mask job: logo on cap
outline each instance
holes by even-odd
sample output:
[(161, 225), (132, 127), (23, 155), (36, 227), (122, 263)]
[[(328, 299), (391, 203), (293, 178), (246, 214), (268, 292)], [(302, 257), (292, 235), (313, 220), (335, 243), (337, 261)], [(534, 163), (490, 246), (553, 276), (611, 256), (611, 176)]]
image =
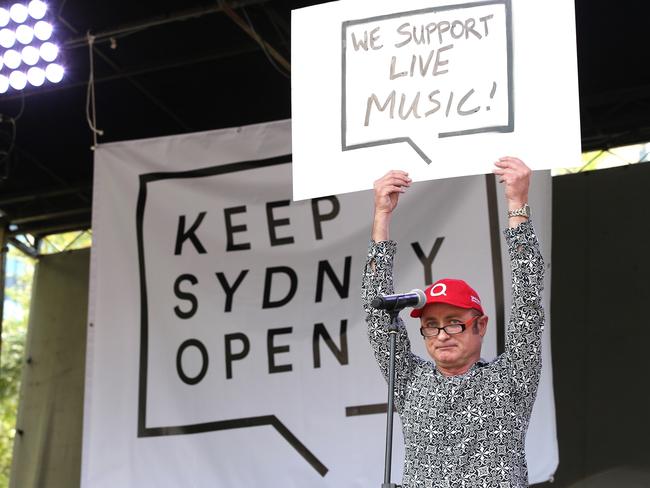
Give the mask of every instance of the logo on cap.
[(429, 292), (431, 296), (435, 297), (443, 295), (446, 296), (447, 287), (445, 283), (437, 283), (431, 288), (430, 292)]

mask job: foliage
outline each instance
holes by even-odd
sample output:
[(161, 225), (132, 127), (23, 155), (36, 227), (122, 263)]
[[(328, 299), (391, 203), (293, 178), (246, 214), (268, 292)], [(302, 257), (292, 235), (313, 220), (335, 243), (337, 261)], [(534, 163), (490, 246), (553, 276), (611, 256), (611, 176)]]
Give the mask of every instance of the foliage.
[(5, 296), (4, 320), (2, 324), (2, 348), (0, 354), (0, 487), (7, 487), (9, 483), (20, 384), (24, 353), (28, 319), (29, 303), (34, 266), (34, 261), (16, 250), (10, 246), (7, 258), (7, 270)]
[(570, 168), (557, 168), (552, 171), (553, 176), (577, 173), (626, 165), (646, 162), (650, 161), (650, 143), (646, 143), (627, 146), (616, 147), (605, 150), (598, 150), (582, 153), (582, 165)]
[[(4, 318), (2, 325), (2, 347), (0, 353), (0, 488), (9, 486), (9, 484), (19, 398), (20, 382), (24, 357), (32, 282), (35, 260), (26, 256), (11, 246), (7, 255), (5, 287)], [(40, 253), (47, 254), (91, 246), (92, 237), (91, 230), (78, 232), (71, 232), (47, 236), (40, 242)]]
[(39, 253), (43, 254), (49, 254), (76, 249), (90, 247), (92, 239), (92, 234), (90, 230), (79, 231), (50, 235), (45, 237), (41, 242)]

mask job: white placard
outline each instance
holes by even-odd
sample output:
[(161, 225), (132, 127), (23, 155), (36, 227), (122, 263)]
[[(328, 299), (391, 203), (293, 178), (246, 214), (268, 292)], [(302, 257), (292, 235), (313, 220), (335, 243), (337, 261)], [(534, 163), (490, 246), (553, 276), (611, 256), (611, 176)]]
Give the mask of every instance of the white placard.
[(293, 196), (300, 199), (371, 188), (373, 181), (390, 168), (399, 167), (408, 171), (416, 181), (491, 172), (493, 160), (505, 155), (518, 155), (536, 170), (576, 163), (581, 158), (573, 4), (556, 0), (543, 3), (513, 0), (492, 0), (462, 3), (413, 0), (406, 2), (334, 2), (293, 11), (292, 22), (292, 82), (294, 178)]

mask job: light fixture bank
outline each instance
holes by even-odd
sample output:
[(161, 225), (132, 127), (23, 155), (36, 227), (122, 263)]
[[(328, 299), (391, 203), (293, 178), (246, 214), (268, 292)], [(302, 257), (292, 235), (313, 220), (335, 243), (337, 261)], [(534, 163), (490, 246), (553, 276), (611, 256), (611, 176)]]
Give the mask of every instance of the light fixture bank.
[(0, 94), (5, 93), (12, 89), (17, 91), (22, 90), (28, 86), (39, 87), (46, 83), (59, 83), (64, 77), (64, 67), (56, 61), (59, 56), (59, 48), (54, 39), (54, 26), (48, 19), (48, 5), (40, 0), (33, 0), (27, 4), (17, 3), (8, 8), (0, 7)]

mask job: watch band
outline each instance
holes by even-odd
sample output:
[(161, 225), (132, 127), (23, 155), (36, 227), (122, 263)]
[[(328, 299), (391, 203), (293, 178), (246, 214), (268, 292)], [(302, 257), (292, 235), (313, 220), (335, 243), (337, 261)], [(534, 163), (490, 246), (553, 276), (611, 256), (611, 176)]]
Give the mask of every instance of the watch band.
[(508, 218), (513, 217), (521, 217), (530, 218), (530, 207), (527, 202), (526, 204), (525, 204), (521, 207), (517, 209), (508, 211)]

